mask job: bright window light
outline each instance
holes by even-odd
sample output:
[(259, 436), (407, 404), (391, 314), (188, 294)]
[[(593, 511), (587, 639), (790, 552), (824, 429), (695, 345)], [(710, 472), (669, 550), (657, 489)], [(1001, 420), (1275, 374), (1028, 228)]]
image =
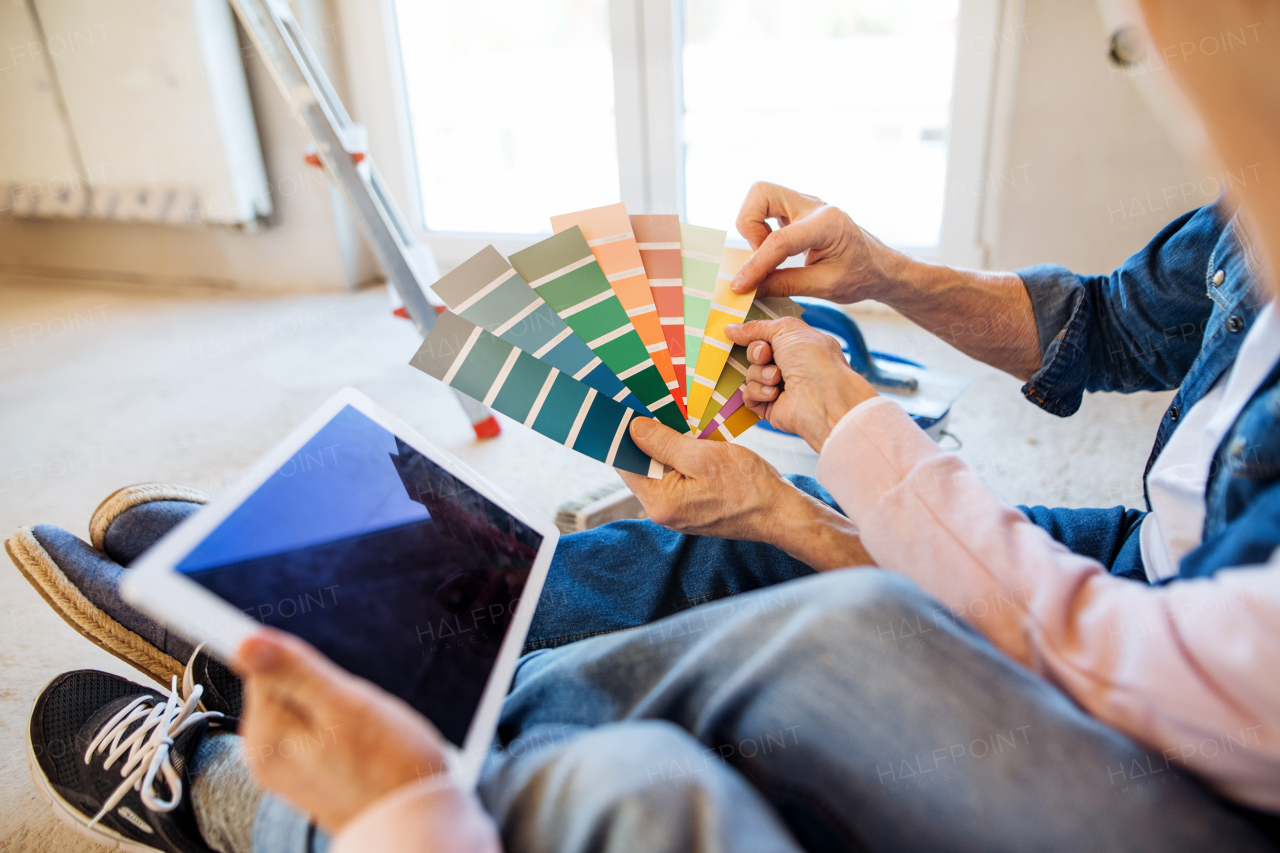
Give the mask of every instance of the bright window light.
[(550, 233), (549, 215), (617, 202), (619, 190), (612, 66), (607, 0), (487, 0), (483, 3), (454, 0), (397, 0), (396, 9), (426, 228), (433, 231)]
[(942, 218), (959, 0), (685, 0), (685, 42), (683, 58), (686, 158), (686, 207), (689, 222), (731, 230), (740, 204), (753, 180), (766, 180), (819, 196), (845, 210), (861, 225), (892, 245), (927, 249), (938, 245)]

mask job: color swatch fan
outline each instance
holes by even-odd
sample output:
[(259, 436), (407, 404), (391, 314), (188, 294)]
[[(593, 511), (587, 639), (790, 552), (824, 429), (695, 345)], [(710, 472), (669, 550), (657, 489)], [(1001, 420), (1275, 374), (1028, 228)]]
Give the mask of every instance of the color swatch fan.
[(590, 349), (492, 246), (488, 246), (436, 282), (431, 288), (451, 310), (502, 339), (645, 416), (652, 415), (627, 387)]
[(556, 234), (506, 258), (490, 245), (441, 278), (432, 289), (451, 310), (444, 313), (412, 359), (413, 366), (558, 443), (617, 468), (657, 479), (664, 467), (646, 455), (631, 438), (628, 426), (635, 415), (653, 417), (675, 430), (702, 439), (730, 441), (759, 420), (741, 401), (747, 367), (745, 349), (730, 342), (724, 329), (731, 323), (799, 315), (802, 309), (792, 300), (733, 293), (728, 285), (752, 253), (725, 246), (725, 231), (679, 223), (678, 216), (629, 216), (622, 203), (551, 217)]

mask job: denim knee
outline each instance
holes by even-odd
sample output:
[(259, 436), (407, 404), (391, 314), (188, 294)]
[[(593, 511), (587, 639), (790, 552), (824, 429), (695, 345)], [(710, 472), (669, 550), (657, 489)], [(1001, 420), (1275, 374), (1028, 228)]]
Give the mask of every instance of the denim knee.
[[(676, 824), (691, 819), (689, 809), (714, 804), (731, 808), (725, 797), (742, 793), (725, 776), (733, 774), (715, 750), (707, 748), (677, 724), (661, 720), (633, 720), (587, 729), (578, 726), (542, 727), (507, 746), (510, 758), (483, 779), (480, 790), (488, 808), (504, 822), (504, 835), (514, 830), (524, 838), (559, 839), (552, 849), (581, 849), (580, 844), (567, 841), (597, 826), (629, 827), (639, 832), (652, 823)], [(546, 812), (545, 804), (572, 804), (563, 820)], [(536, 843), (523, 845), (523, 849), (545, 849)], [(544, 740), (555, 745), (550, 748), (538, 746)]]
[(719, 755), (699, 742), (680, 726), (663, 720), (636, 720), (616, 723), (589, 730), (572, 739), (557, 760), (558, 767), (579, 781), (584, 789), (590, 788), (592, 799), (604, 799), (616, 804), (626, 802), (664, 810), (690, 795), (690, 789), (704, 786), (720, 764)]
[(880, 569), (858, 568), (837, 570), (792, 582), (795, 596), (795, 616), (804, 621), (803, 631), (792, 636), (811, 641), (828, 641), (846, 649), (852, 644), (879, 644), (887, 634), (897, 634), (904, 622), (917, 628), (936, 627), (941, 621), (954, 622), (946, 607), (926, 593), (911, 580), (900, 574)]

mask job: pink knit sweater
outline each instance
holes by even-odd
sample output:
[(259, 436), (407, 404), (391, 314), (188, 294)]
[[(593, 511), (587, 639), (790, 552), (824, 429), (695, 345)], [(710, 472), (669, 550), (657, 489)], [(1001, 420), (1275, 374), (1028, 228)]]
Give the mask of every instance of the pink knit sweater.
[(882, 567), (903, 573), (984, 634), (999, 649), (1059, 687), (1090, 714), (1162, 755), (1169, 769), (1187, 766), (1226, 796), (1266, 811), (1280, 812), (1280, 560), (1159, 587), (1111, 576), (1100, 563), (1071, 553), (1015, 509), (998, 500), (967, 465), (942, 451), (891, 401), (876, 397), (855, 407), (835, 426), (819, 458), (818, 478), (860, 530), (864, 546)]

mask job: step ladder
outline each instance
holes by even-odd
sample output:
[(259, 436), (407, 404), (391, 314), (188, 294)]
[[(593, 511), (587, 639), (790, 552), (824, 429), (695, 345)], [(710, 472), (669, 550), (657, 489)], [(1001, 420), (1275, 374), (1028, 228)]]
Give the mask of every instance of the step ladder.
[[(287, 4), (278, 0), (230, 0), (234, 11), (288, 104), (313, 143), (307, 159), (323, 168), (345, 198), (406, 313), (424, 338), (436, 322), (437, 308), (428, 298), (426, 285), (440, 277), (430, 247), (416, 240), (368, 153), (363, 126), (353, 123)], [(498, 435), (498, 421), (486, 406), (454, 390), (480, 439)]]

